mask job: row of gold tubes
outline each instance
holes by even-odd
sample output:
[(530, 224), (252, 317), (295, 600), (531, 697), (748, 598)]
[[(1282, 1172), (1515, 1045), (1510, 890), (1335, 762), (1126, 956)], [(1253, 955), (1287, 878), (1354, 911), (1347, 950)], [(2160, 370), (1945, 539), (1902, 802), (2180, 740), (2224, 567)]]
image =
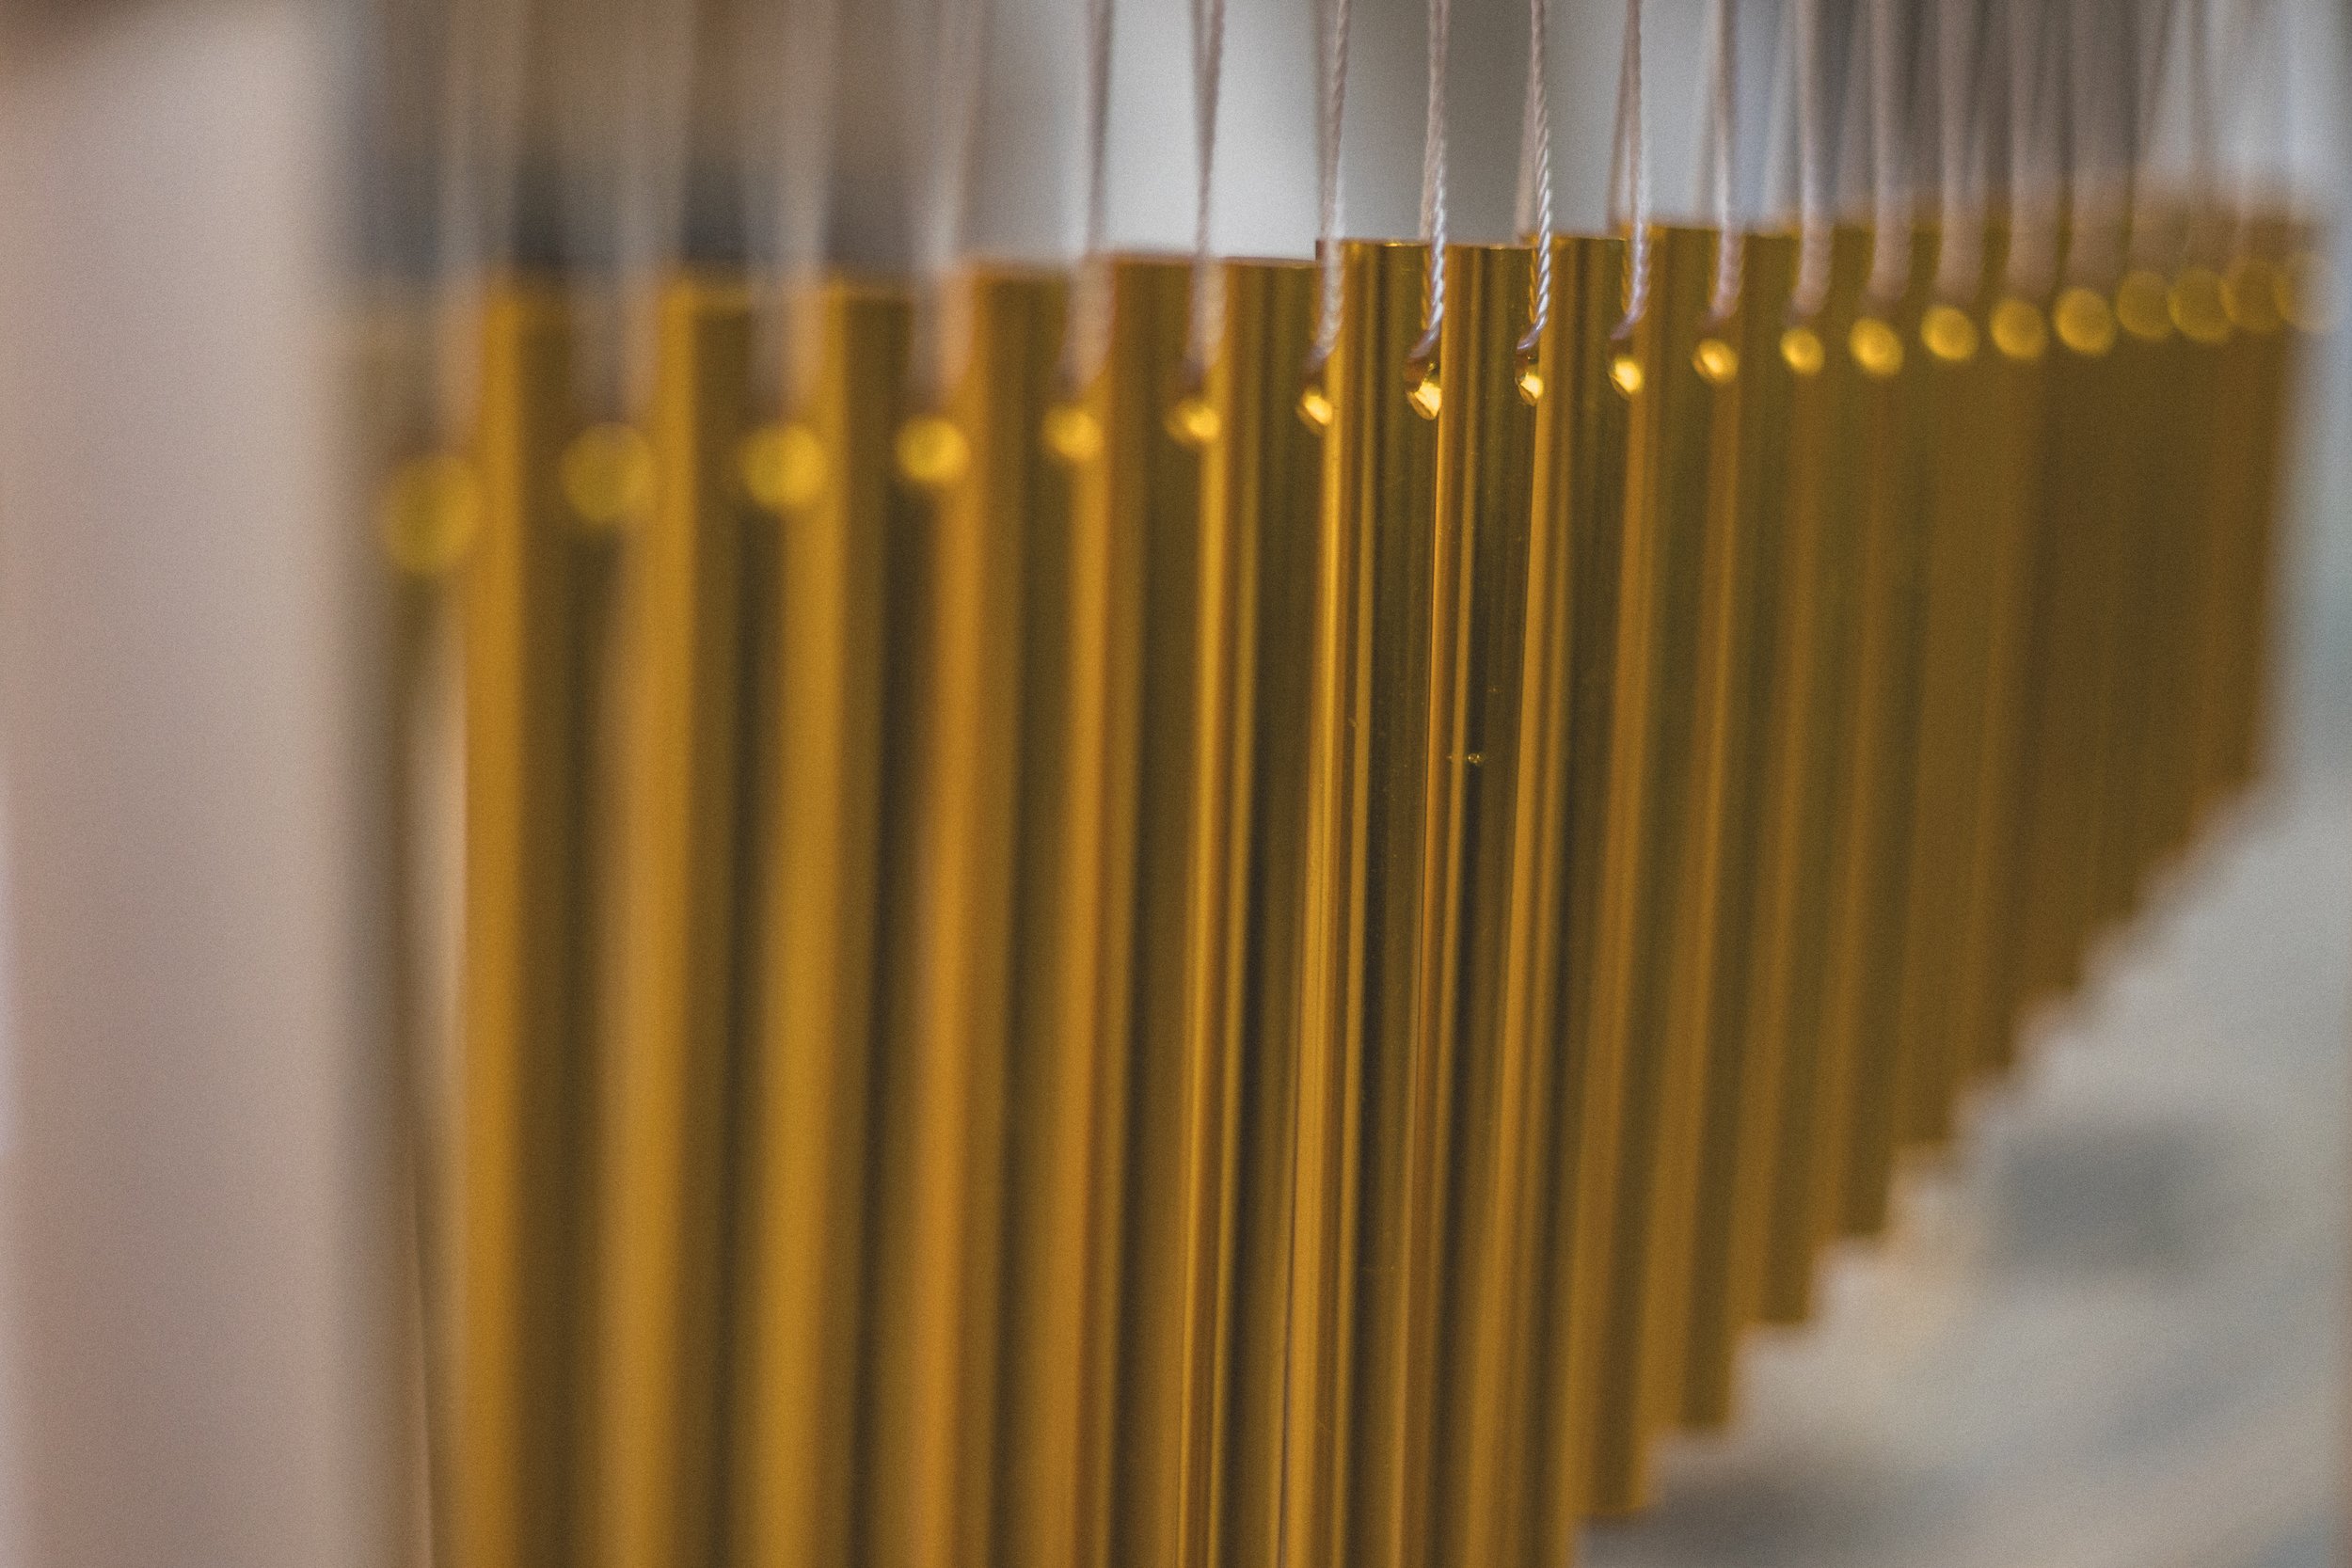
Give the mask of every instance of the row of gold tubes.
[(1307, 264), (1228, 261), (1222, 333), (1203, 384), (1187, 380), (1188, 265), (1113, 260), (1106, 354), (1085, 387), (1062, 384), (1063, 277), (984, 267), (963, 277), (956, 382), (936, 404), (909, 390), (914, 312), (901, 289), (834, 280), (801, 303), (805, 392), (781, 424), (755, 397), (755, 302), (738, 282), (681, 277), (665, 293), (643, 472), (601, 527), (582, 518), (574, 307), (545, 282), (489, 290), (469, 537), (432, 557), (463, 643), (463, 951), (437, 1390), (437, 1526), (454, 1568), (806, 1563), (882, 1568), (1558, 1568), (1586, 1518), (1641, 1506), (1658, 1437), (1730, 1418), (1741, 1331), (1805, 1317), (1823, 1245), (1882, 1229), (1899, 1154), (1950, 1138), (1963, 1089), (2010, 1064), (2022, 1008), (2076, 982), (2087, 947), (2258, 763), (2276, 484), (2296, 302), (2271, 261), (2031, 302), (2004, 294), (1998, 227), (1974, 299), (1936, 298), (1937, 230), (1921, 228), (1901, 298), (1869, 297), (1870, 233), (1836, 231), (1824, 308), (1795, 319), (1796, 238), (1747, 235), (1737, 309), (1713, 314), (1714, 233), (1658, 230), (1648, 309), (1629, 326), (1620, 240), (1553, 238), (1549, 310), (1530, 361), (1531, 249), (1455, 245), (1434, 369), (1417, 363), (1429, 253), (1410, 244), (1346, 243), (1337, 341), (1302, 400), (1318, 287)]

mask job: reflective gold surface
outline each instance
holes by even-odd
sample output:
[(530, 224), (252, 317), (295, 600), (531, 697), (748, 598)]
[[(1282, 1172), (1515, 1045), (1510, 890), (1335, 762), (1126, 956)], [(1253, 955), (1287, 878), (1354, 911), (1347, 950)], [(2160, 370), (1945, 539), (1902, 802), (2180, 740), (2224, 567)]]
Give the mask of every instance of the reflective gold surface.
[(494, 285), (485, 302), (476, 462), (482, 478), (482, 526), (458, 582), (464, 657), (465, 790), (464, 953), (453, 1184), (456, 1241), (449, 1411), (450, 1543), (465, 1563), (516, 1568), (585, 1556), (584, 1515), (595, 1500), (591, 1465), (592, 1122), (602, 989), (597, 960), (604, 898), (594, 854), (611, 782), (604, 762), (607, 690), (602, 669), (612, 612), (612, 542), (580, 529), (559, 491), (559, 456), (574, 434), (571, 316), (554, 288), (519, 280)]
[(1336, 347), (1319, 375), (1334, 416), (1323, 438), (1321, 578), (1317, 596), (1308, 816), (1309, 922), (1304, 952), (1285, 1482), (1285, 1558), (1293, 1563), (1392, 1565), (1404, 1560), (1393, 1509), (1403, 1473), (1404, 1320), (1399, 1296), (1406, 1116), (1416, 1027), (1427, 762), (1425, 739), (1436, 428), (1406, 403), (1406, 360), (1422, 329), (1425, 247), (1350, 242), (1343, 247), (1344, 309)]

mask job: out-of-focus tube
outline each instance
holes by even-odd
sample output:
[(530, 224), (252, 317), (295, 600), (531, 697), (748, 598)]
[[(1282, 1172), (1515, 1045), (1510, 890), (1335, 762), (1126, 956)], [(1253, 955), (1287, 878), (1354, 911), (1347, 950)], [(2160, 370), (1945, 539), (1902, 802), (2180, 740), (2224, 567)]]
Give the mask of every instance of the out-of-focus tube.
[(623, 549), (619, 655), (622, 710), (615, 882), (617, 993), (604, 1047), (596, 1117), (601, 1227), (597, 1236), (596, 1560), (655, 1567), (707, 1560), (718, 1543), (723, 1365), (731, 1081), (747, 952), (742, 918), (747, 534), (755, 522), (738, 460), (751, 421), (752, 304), (741, 286), (685, 277), (668, 284), (658, 308), (659, 368), (647, 431), (654, 466), (652, 505), (631, 524)]
[(892, 451), (903, 410), (911, 309), (900, 292), (839, 281), (823, 284), (811, 303), (813, 374), (805, 405), (792, 412), (807, 482), (787, 499), (774, 572), (757, 582), (776, 635), (756, 680), (764, 694), (755, 800), (757, 942), (748, 1043), (732, 1491), (737, 1540), (747, 1560), (850, 1562), (869, 1508), (898, 1510), (902, 1500), (869, 1497), (869, 1249), (877, 1205), (871, 1188), (871, 1101), (883, 1040), (885, 822), (905, 785), (886, 740), (893, 648), (904, 632), (893, 588), (911, 505), (895, 482)]
[(1752, 974), (1772, 736), (1788, 498), (1787, 458), (1794, 373), (1779, 351), (1796, 267), (1796, 240), (1788, 234), (1754, 233), (1742, 237), (1741, 291), (1734, 315), (1717, 326), (1715, 340), (1737, 356), (1710, 359), (1729, 384), (1710, 479), (1709, 608), (1701, 620), (1712, 634), (1703, 650), (1710, 726), (1703, 788), (1715, 800), (1702, 930), (1692, 930), (1692, 963), (1706, 970), (1692, 985), (1685, 1026), (1704, 1031), (1705, 1098), (1687, 1354), (1680, 1419), (1706, 1428), (1729, 1420), (1740, 1333), (1755, 1317), (1771, 1163), (1779, 1118), (1779, 1034), (1757, 1026)]
[(595, 851), (610, 777), (603, 759), (610, 704), (605, 678), (615, 542), (571, 513), (561, 485), (562, 455), (574, 436), (571, 315), (553, 285), (507, 281), (486, 293), (477, 454), (483, 497), (481, 531), (461, 578), (465, 673), (466, 791), (465, 912), (454, 1185), (459, 1243), (450, 1424), (452, 1544), (464, 1562), (521, 1568), (583, 1550), (591, 1496), (592, 1122), (606, 901)]

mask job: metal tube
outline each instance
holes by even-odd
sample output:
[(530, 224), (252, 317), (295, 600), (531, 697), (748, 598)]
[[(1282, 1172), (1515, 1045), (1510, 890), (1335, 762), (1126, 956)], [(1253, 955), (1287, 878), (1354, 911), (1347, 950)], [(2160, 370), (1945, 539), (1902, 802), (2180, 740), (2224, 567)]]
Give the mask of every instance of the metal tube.
[(1595, 1444), (1593, 1506), (1605, 1514), (1637, 1509), (1648, 1497), (1650, 1437), (1673, 1418), (1685, 1338), (1700, 1096), (1696, 1041), (1668, 1033), (1672, 938), (1690, 912), (1678, 871), (1694, 831), (1692, 773), (1703, 546), (1708, 525), (1707, 484), (1718, 392), (1693, 358), (1706, 325), (1716, 245), (1711, 230), (1661, 227), (1654, 254), (1659, 275), (1629, 347), (1633, 378), (1605, 845), (1595, 953), (1594, 1050), (1621, 1052), (1626, 1063), (1613, 1259)]
[(739, 847), (744, 827), (745, 598), (753, 517), (738, 458), (751, 425), (752, 301), (740, 285), (681, 277), (667, 286), (658, 307), (659, 353), (648, 430), (655, 467), (653, 503), (623, 543), (619, 657), (622, 710), (615, 895), (617, 996), (598, 1077), (598, 1172), (596, 1553), (601, 1561), (655, 1567), (707, 1559), (717, 1544), (723, 1392), (733, 1373), (722, 1365), (731, 1101), (745, 959)]
[(1285, 1557), (1291, 1563), (1394, 1565), (1402, 1549), (1392, 1513), (1401, 1478), (1402, 1316), (1396, 1291), (1364, 1288), (1400, 1273), (1397, 1228), (1420, 939), (1430, 555), (1437, 433), (1407, 399), (1406, 361), (1421, 332), (1426, 246), (1346, 242), (1340, 339), (1303, 404), (1325, 414), (1321, 536), (1308, 818), (1310, 911), (1303, 972), (1285, 1483)]
[(869, 1238), (874, 1223), (870, 1103), (882, 1048), (884, 826), (898, 797), (886, 739), (892, 645), (905, 633), (892, 581), (908, 502), (892, 483), (891, 448), (901, 420), (911, 311), (903, 293), (829, 280), (811, 302), (814, 370), (807, 404), (793, 413), (812, 470), (802, 503), (787, 509), (774, 572), (755, 585), (776, 635), (755, 680), (763, 706), (756, 764), (756, 970), (747, 1053), (741, 1289), (736, 1334), (741, 1399), (735, 1415), (734, 1537), (748, 1560), (851, 1561), (869, 1508), (896, 1506), (868, 1491), (868, 1390)]
[(604, 669), (611, 627), (613, 539), (585, 527), (565, 503), (559, 477), (562, 454), (578, 428), (571, 398), (572, 316), (553, 284), (507, 280), (485, 293), (477, 460), (483, 494), (482, 530), (462, 573), (466, 769), (465, 923), (455, 1152), (457, 1327), (452, 1353), (453, 1542), (463, 1561), (497, 1567), (542, 1562), (581, 1549), (591, 1497), (592, 1101), (602, 987), (598, 962), (607, 906), (595, 852), (609, 781), (602, 760), (610, 713)]
[(1188, 1567), (1273, 1568), (1280, 1554), (1283, 1360), (1287, 1348), (1299, 958), (1305, 913), (1304, 818), (1321, 453), (1295, 407), (1300, 371), (1312, 344), (1315, 273), (1301, 263), (1227, 263), (1223, 336), (1203, 393), (1211, 426), (1203, 450), (1200, 546), (1200, 650), (1187, 1006), (1185, 1348), (1177, 1561)]
[(1796, 242), (1789, 234), (1754, 233), (1742, 236), (1741, 288), (1735, 315), (1718, 326), (1718, 341), (1735, 351), (1710, 476), (1709, 594), (1702, 703), (1710, 715), (1701, 777), (1716, 820), (1701, 881), (1704, 902), (1692, 922), (1687, 1027), (1703, 1032), (1705, 1096), (1687, 1357), (1679, 1414), (1685, 1424), (1711, 1428), (1730, 1418), (1738, 1337), (1756, 1314), (1757, 1258), (1763, 1246), (1771, 1153), (1779, 1127), (1778, 1034), (1756, 1026), (1751, 970), (1756, 944), (1754, 912), (1762, 868), (1772, 704), (1775, 697), (1788, 494), (1787, 462), (1794, 373), (1778, 351), (1795, 276)]

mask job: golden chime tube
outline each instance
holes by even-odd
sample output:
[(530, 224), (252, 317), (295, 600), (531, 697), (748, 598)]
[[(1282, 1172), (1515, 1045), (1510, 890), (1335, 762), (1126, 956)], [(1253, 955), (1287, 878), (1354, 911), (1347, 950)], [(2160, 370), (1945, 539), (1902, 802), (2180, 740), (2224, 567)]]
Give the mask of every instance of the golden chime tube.
[(2026, 870), (2020, 935), (2026, 946), (2017, 974), (2021, 1007), (2070, 986), (2093, 920), (2092, 835), (2095, 832), (2106, 672), (2106, 573), (2114, 555), (2113, 410), (2121, 393), (2111, 327), (2069, 330), (2076, 316), (2093, 325), (2105, 303), (2089, 289), (2070, 288), (2055, 304), (2042, 471), (2043, 487), (2034, 640), (2027, 668), (2031, 759), (2022, 852)]
[(1519, 385), (1518, 347), (1531, 326), (1533, 251), (1518, 245), (1452, 245), (1447, 253), (1449, 304), (1440, 333), (1431, 716), (1432, 799), (1446, 801), (1426, 885), (1434, 981), (1424, 998), (1428, 1026), (1421, 1059), (1431, 1093), (1416, 1099), (1414, 1271), (1422, 1354), (1412, 1370), (1426, 1381), (1426, 1534), (1407, 1548), (1432, 1563), (1487, 1563), (1522, 1555), (1529, 1384), (1533, 1185), (1542, 1119), (1534, 1114), (1537, 1042), (1511, 1014), (1510, 965), (1532, 920), (1533, 871), (1518, 855), (1518, 833), (1539, 808), (1521, 764), (1530, 664), (1532, 453), (1535, 416)]
[(2213, 583), (2201, 639), (2206, 657), (2218, 673), (2201, 734), (2202, 803), (2209, 810), (2253, 782), (2267, 736), (2269, 695), (2265, 665), (2271, 638), (2276, 514), (2294, 355), (2276, 305), (2277, 272), (2265, 252), (2280, 244), (2285, 225), (2275, 219), (2249, 225), (2249, 252), (2233, 263), (2223, 283), (2230, 330), (2221, 351), (2216, 478), (2211, 500), (2209, 573)]
[(1190, 273), (1183, 262), (1122, 258), (1112, 261), (1108, 358), (1082, 400), (1099, 431), (1101, 460), (1079, 468), (1073, 497), (1073, 564), (1084, 624), (1073, 635), (1102, 673), (1099, 728), (1089, 732), (1104, 750), (1095, 1031), (1097, 1133), (1091, 1180), (1096, 1220), (1089, 1241), (1089, 1367), (1081, 1452), (1097, 1502), (1082, 1499), (1081, 1559), (1156, 1567), (1171, 1560), (1177, 1534), (1184, 1298), (1184, 1022), (1199, 601), (1199, 456), (1171, 433), (1169, 417), (1182, 390)]
[[(2124, 328), (2151, 341), (2162, 363), (2156, 374), (2165, 394), (2142, 451), (2148, 518), (2148, 588), (2144, 607), (2149, 631), (2143, 672), (2150, 727), (2126, 786), (2136, 784), (2137, 861), (2143, 869), (2162, 863), (2185, 849), (2195, 827), (2197, 746), (2194, 727), (2200, 681), (2199, 609), (2203, 600), (2201, 549), (2214, 474), (2220, 345), (2180, 329), (2169, 309), (2175, 279), (2150, 269), (2127, 277), (2118, 299)], [(2168, 237), (2177, 237), (2185, 219), (2170, 214), (2160, 219)], [(2126, 310), (2136, 290), (2143, 307)]]
[[(972, 345), (953, 411), (972, 444), (974, 473), (949, 515), (973, 528), (961, 551), (1008, 551), (1023, 565), (1016, 627), (989, 627), (984, 634), (1004, 660), (1003, 638), (1018, 634), (1019, 668), (995, 667), (994, 679), (1018, 682), (1022, 711), (999, 732), (998, 745), (1018, 747), (1018, 806), (1010, 921), (1021, 938), (1012, 949), (1004, 1097), (1003, 1313), (997, 1417), (971, 1428), (994, 1446), (991, 1551), (1003, 1559), (1066, 1568), (1078, 1560), (1087, 1290), (1095, 1094), (1092, 1022), (1099, 961), (1101, 783), (1099, 619), (1083, 616), (1070, 499), (1076, 467), (1100, 456), (1081, 439), (1098, 427), (1066, 411), (1053, 423), (1069, 289), (1058, 278), (989, 271), (968, 282)], [(1002, 579), (997, 610), (1009, 606), (1010, 579)], [(1039, 433), (1059, 430), (1062, 443), (1040, 445)]]
[(1693, 360), (1705, 327), (1715, 249), (1712, 230), (1661, 227), (1654, 235), (1656, 273), (1648, 303), (1616, 365), (1631, 397), (1605, 847), (1596, 939), (1593, 1048), (1624, 1053), (1621, 1164), (1613, 1242), (1613, 1269), (1595, 1431), (1594, 1508), (1605, 1513), (1633, 1510), (1647, 1497), (1649, 1437), (1677, 1416), (1686, 1325), (1701, 1091), (1697, 1041), (1669, 1032), (1673, 937), (1690, 911), (1678, 871), (1692, 837), (1698, 643), (1716, 390)]
[(1876, 1233), (1883, 1226), (1892, 1177), (1897, 1085), (1910, 1044), (1898, 1034), (1921, 667), (1922, 583), (1927, 554), (1928, 475), (1934, 419), (1928, 359), (1915, 348), (1935, 273), (1940, 233), (1923, 226), (1909, 236), (1909, 272), (1900, 297), (1867, 300), (1845, 346), (1864, 373), (1864, 414), (1851, 461), (1860, 467), (1862, 535), (1845, 797), (1833, 858), (1836, 882), (1822, 1029), (1824, 1170), (1829, 1183), (1824, 1236)]
[(1710, 466), (1707, 588), (1701, 617), (1702, 793), (1711, 823), (1689, 862), (1697, 909), (1687, 925), (1692, 974), (1678, 990), (1686, 1027), (1702, 1031), (1704, 1095), (1688, 1336), (1678, 1417), (1689, 1425), (1712, 1428), (1730, 1419), (1738, 1336), (1756, 1318), (1772, 1148), (1779, 1130), (1779, 1036), (1756, 1025), (1751, 978), (1765, 810), (1788, 499), (1787, 452), (1793, 373), (1779, 349), (1795, 277), (1796, 243), (1792, 234), (1742, 235), (1741, 285), (1735, 310), (1699, 349), (1701, 372), (1719, 379), (1715, 453)]
[(1182, 1502), (1177, 1560), (1187, 1568), (1272, 1568), (1280, 1557), (1284, 1362), (1287, 1348), (1298, 985), (1304, 924), (1306, 779), (1317, 569), (1320, 451), (1295, 405), (1314, 331), (1315, 271), (1301, 263), (1225, 262), (1223, 333), (1206, 382), (1200, 527), (1200, 662), (1188, 1019), (1187, 1229)]
[(603, 658), (614, 546), (570, 515), (558, 479), (562, 453), (573, 435), (571, 318), (552, 286), (503, 279), (484, 300), (480, 425), (475, 454), (482, 493), (480, 531), (461, 576), (466, 760), (465, 946), (455, 1151), (456, 1305), (449, 1413), (452, 1547), (469, 1568), (521, 1568), (580, 1556), (589, 1460), (590, 1131), (598, 999), (599, 887), (590, 848), (602, 810)]
[(1526, 878), (1523, 972), (1506, 971), (1504, 1028), (1521, 1027), (1534, 1047), (1529, 1079), (1530, 1115), (1549, 1118), (1525, 1133), (1539, 1156), (1529, 1171), (1537, 1196), (1527, 1215), (1540, 1247), (1529, 1381), (1533, 1397), (1527, 1533), (1518, 1561), (1554, 1565), (1570, 1561), (1589, 1502), (1617, 1177), (1623, 1069), (1622, 1040), (1602, 1041), (1592, 1033), (1593, 932), (1602, 867), (1629, 406), (1610, 378), (1624, 306), (1625, 242), (1613, 237), (1570, 236), (1552, 239), (1553, 297), (1534, 368), (1542, 381), (1534, 430), (1519, 801), (1512, 849)]
[(1828, 289), (1819, 312), (1788, 327), (1781, 353), (1794, 370), (1788, 468), (1789, 485), (1772, 715), (1766, 809), (1756, 918), (1754, 1026), (1773, 1036), (1757, 1048), (1781, 1066), (1779, 1145), (1772, 1163), (1768, 1241), (1761, 1253), (1763, 1314), (1771, 1322), (1800, 1322), (1809, 1311), (1815, 1254), (1830, 1212), (1824, 1168), (1831, 1145), (1823, 1118), (1827, 1087), (1821, 1037), (1832, 896), (1831, 853), (1844, 787), (1859, 576), (1861, 499), (1851, 467), (1864, 405), (1864, 373), (1847, 350), (1869, 266), (1869, 232), (1842, 226), (1832, 234)]
[(2146, 823), (2142, 797), (2150, 762), (2147, 748), (2161, 694), (2150, 683), (2166, 628), (2156, 613), (2164, 587), (2158, 574), (2164, 559), (2165, 499), (2159, 491), (2161, 462), (2131, 448), (2166, 426), (2168, 415), (2180, 404), (2184, 388), (2170, 379), (2176, 364), (2164, 351), (2170, 323), (2138, 322), (2137, 327), (2119, 318), (2115, 347), (2122, 398), (2116, 524), (2111, 541), (2103, 707), (2105, 715), (2098, 810), (2090, 844), (2096, 915), (2102, 923), (2120, 923), (2131, 913), (2140, 888)]
[(1310, 910), (1303, 957), (1285, 1454), (1284, 1557), (1290, 1563), (1397, 1568), (1402, 1546), (1393, 1512), (1402, 1480), (1403, 1321), (1397, 1289), (1406, 1102), (1418, 1006), (1431, 555), (1437, 433), (1407, 399), (1406, 360), (1421, 332), (1427, 247), (1347, 241), (1342, 250), (1343, 302), (1337, 342), (1302, 404), (1324, 424), (1321, 531), (1306, 832)]
[(1964, 1084), (1961, 988), (1970, 870), (1987, 826), (1979, 799), (1986, 783), (1983, 758), (2006, 742), (1991, 731), (1989, 689), (2009, 546), (1999, 492), (2010, 483), (1998, 441), (2002, 368), (1986, 330), (2006, 262), (2006, 228), (1987, 224), (1979, 245), (1979, 268), (1965, 298), (1931, 304), (1917, 336), (1931, 417), (1929, 437), (1917, 745), (1908, 821), (1908, 890), (1896, 1037), (1902, 1043), (1892, 1109), (1894, 1144), (1940, 1141), (1950, 1133), (1957, 1094)]
[(624, 541), (619, 651), (623, 702), (617, 867), (618, 991), (597, 1117), (603, 1228), (598, 1238), (596, 1560), (660, 1565), (707, 1560), (718, 1540), (723, 1262), (729, 1086), (741, 975), (736, 849), (742, 825), (743, 615), (749, 509), (737, 457), (750, 424), (751, 309), (740, 286), (688, 279), (671, 283), (659, 305), (659, 372), (650, 421), (655, 495)]
[(806, 402), (784, 431), (803, 473), (787, 491), (774, 571), (755, 585), (775, 631), (754, 680), (763, 706), (753, 807), (757, 967), (747, 1041), (734, 1469), (735, 1545), (749, 1560), (852, 1561), (866, 1540), (868, 1512), (897, 1512), (902, 1501), (873, 1491), (869, 1313), (879, 1309), (872, 1289), (872, 1102), (883, 1040), (885, 821), (898, 818), (902, 763), (886, 734), (894, 644), (905, 635), (898, 579), (907, 502), (890, 478), (907, 365), (910, 305), (898, 291), (833, 281), (810, 302), (812, 375)]
[(2031, 800), (2034, 610), (2039, 598), (2042, 557), (2042, 424), (2049, 389), (2047, 302), (2002, 292), (1989, 309), (1981, 354), (1990, 386), (1981, 529), (1989, 550), (1980, 752), (1973, 768), (1975, 800), (1968, 861), (1961, 881), (1955, 962), (1952, 1065), (1955, 1085), (2007, 1068), (2013, 1059), (2024, 951), (2019, 936), (2026, 876), (2026, 816)]
[[(1066, 1326), (1036, 1318), (1038, 1280), (1007, 1263), (1015, 1226), (1051, 1214), (1054, 1196), (1016, 1210), (1010, 1200), (1025, 1174), (1009, 1140), (1015, 1088), (1032, 1086), (1047, 1035), (1026, 1029), (1013, 935), (1052, 885), (1039, 840), (1051, 831), (1025, 784), (1056, 758), (1025, 731), (1035, 555), (1032, 519), (1062, 493), (1039, 436), (1059, 350), (1062, 285), (1052, 277), (985, 270), (944, 284), (961, 299), (945, 316), (963, 340), (947, 347), (959, 371), (941, 409), (914, 416), (896, 437), (898, 475), (930, 499), (922, 547), (925, 633), (906, 691), (914, 810), (911, 830), (921, 872), (909, 888), (909, 1028), (902, 1099), (884, 1115), (903, 1118), (904, 1229), (882, 1237), (906, 1289), (906, 1339), (883, 1352), (898, 1363), (906, 1400), (904, 1451), (884, 1473), (902, 1477), (885, 1496), (896, 1527), (870, 1537), (879, 1560), (947, 1566), (992, 1556), (1000, 1507), (1029, 1499), (1005, 1480), (1017, 1456), (997, 1447), (1005, 1399), (1042, 1354), (1036, 1336)], [(1069, 1460), (1069, 1402), (1060, 1422), (1023, 1433)]]

